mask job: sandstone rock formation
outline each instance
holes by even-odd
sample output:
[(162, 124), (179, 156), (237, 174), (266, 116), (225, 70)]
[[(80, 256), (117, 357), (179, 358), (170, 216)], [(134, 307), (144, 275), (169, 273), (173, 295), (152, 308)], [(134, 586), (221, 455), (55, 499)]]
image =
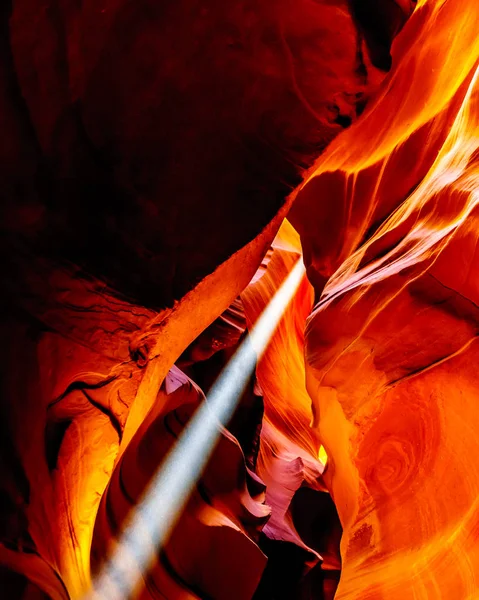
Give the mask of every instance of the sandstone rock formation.
[(475, 383), (476, 328), (475, 251), (477, 240), (477, 151), (478, 143), (477, 30), (479, 15), (476, 5), (424, 2), (415, 12), (393, 52), (393, 70), (370, 111), (329, 148), (296, 199), (291, 217), (300, 234), (309, 275), (319, 299), (306, 325), (306, 379), (313, 404), (314, 421), (329, 457), (328, 484), (343, 525), (342, 551), (343, 567), (337, 598), (472, 598), (477, 597), (477, 545), (474, 532), (477, 518), (477, 487), (474, 473)]
[(331, 600), (475, 599), (479, 594), (477, 529), (476, 350), (479, 296), (476, 271), (479, 121), (479, 9), (476, 0), (289, 0), (173, 1), (7, 0), (0, 9), (0, 166), (2, 281), (0, 439), (0, 596), (13, 599), (81, 599), (89, 590), (162, 461), (207, 398), (215, 378), (242, 344), (251, 344), (250, 331), (298, 259), (303, 258), (307, 272), (268, 345), (249, 380), (231, 423), (217, 423), (219, 441), (168, 542), (156, 552), (153, 567), (144, 573), (135, 597), (146, 599)]

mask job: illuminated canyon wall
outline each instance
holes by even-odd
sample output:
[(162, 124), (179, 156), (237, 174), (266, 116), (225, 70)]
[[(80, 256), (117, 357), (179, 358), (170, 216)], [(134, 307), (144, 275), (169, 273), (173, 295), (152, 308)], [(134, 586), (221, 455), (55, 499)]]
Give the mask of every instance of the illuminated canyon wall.
[[(29, 600), (86, 598), (158, 468), (207, 399), (212, 385), (239, 347), (251, 345), (260, 357), (230, 422), (216, 424), (219, 440), (170, 537), (143, 574), (133, 596), (140, 599), (287, 600), (407, 600), (479, 597), (479, 494), (476, 338), (479, 326), (476, 254), (479, 226), (479, 7), (476, 0), (269, 0), (247, 1), (7, 0), (0, 9), (0, 168), (2, 271), (0, 462), (0, 598)], [(252, 329), (299, 258), (307, 269), (266, 350), (254, 347)]]

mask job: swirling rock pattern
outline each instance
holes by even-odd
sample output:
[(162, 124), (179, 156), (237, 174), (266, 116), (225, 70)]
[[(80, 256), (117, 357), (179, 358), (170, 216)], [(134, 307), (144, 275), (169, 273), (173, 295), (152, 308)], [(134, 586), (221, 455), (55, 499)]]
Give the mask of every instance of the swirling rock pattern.
[[(479, 13), (476, 1), (419, 0), (391, 0), (169, 1), (9, 0), (0, 7), (0, 165), (2, 274), (0, 448), (0, 582), (11, 598), (81, 598), (128, 514), (204, 394), (174, 363), (196, 376), (205, 390), (242, 340), (302, 253), (308, 272), (257, 367), (229, 429), (221, 428), (221, 440), (174, 533), (145, 578), (138, 597), (234, 600), (315, 597), (370, 600), (456, 598), (471, 600), (478, 595), (476, 426), (478, 418), (475, 400), (479, 293), (476, 279), (479, 111), (477, 78)], [(291, 205), (288, 221), (272, 242)]]
[[(290, 217), (301, 235), (309, 275), (319, 299), (306, 325), (306, 383), (313, 402), (314, 423), (329, 456), (327, 479), (344, 531), (341, 545), (343, 568), (337, 599), (476, 598), (478, 559), (475, 531), (477, 516), (477, 470), (473, 461), (477, 415), (474, 398), (477, 325), (477, 296), (476, 292), (478, 96), (476, 68), (479, 50), (475, 33), (479, 17), (476, 5), (423, 2), (405, 27), (393, 52), (393, 71), (370, 111), (327, 151), (326, 156), (299, 194)], [(450, 30), (462, 26), (462, 35), (446, 45)], [(416, 101), (408, 103), (404, 83), (407, 76)], [(330, 207), (338, 197), (341, 209), (333, 215)], [(388, 115), (381, 139), (373, 137)]]

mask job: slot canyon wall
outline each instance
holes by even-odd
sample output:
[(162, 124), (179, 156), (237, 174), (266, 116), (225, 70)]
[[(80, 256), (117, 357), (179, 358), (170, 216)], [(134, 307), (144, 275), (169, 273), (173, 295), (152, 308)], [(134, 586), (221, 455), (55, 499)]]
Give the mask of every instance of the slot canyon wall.
[(133, 596), (140, 599), (285, 600), (479, 599), (479, 494), (476, 341), (479, 325), (476, 253), (479, 229), (479, 7), (476, 0), (232, 0), (225, 2), (186, 0), (6, 0), (0, 8), (0, 179), (2, 246), (0, 405), (0, 597), (10, 600), (85, 598), (152, 477), (238, 348), (252, 343), (249, 332), (297, 261), (303, 260), (307, 271), (246, 387), (231, 422), (216, 424), (220, 439), (168, 542), (160, 549)]

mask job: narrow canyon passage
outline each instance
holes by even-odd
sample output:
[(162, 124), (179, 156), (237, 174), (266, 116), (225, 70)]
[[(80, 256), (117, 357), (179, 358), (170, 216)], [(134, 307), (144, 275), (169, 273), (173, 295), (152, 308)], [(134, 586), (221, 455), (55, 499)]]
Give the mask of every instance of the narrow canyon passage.
[(0, 8), (0, 225), (2, 229), (0, 405), (0, 597), (9, 600), (428, 600), (479, 599), (478, 335), (479, 287), (476, 260), (479, 232), (479, 6), (476, 0), (134, 0), (7, 0)]

